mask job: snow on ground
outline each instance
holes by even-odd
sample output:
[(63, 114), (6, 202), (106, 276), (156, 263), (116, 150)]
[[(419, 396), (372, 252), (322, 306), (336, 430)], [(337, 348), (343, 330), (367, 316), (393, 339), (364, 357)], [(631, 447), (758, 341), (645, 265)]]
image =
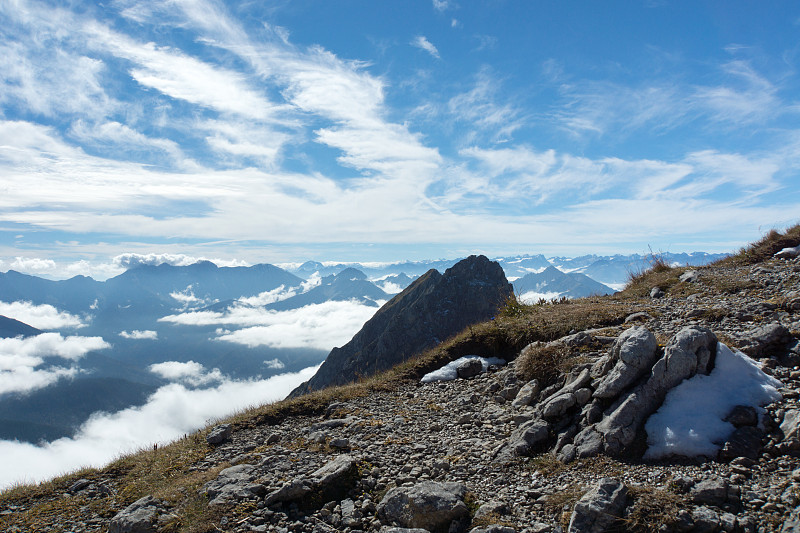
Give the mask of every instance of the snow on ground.
[(645, 426), (648, 437), (648, 448), (645, 459), (656, 459), (674, 454), (688, 456), (703, 456), (714, 457), (721, 446), (734, 430), (733, 425), (723, 420), (736, 405), (747, 405), (755, 407), (763, 414), (762, 406), (780, 399), (781, 395), (777, 389), (782, 386), (778, 380), (764, 373), (757, 363), (741, 352), (732, 350), (723, 344), (718, 344), (715, 366), (710, 375), (697, 375), (683, 382), (668, 393), (661, 408), (649, 418)]
[(481, 357), (476, 355), (468, 355), (451, 362), (437, 370), (431, 372), (422, 377), (421, 382), (426, 383), (437, 381), (449, 381), (457, 379), (457, 369), (458, 365), (465, 361), (473, 359), (481, 360), (483, 368), (482, 371), (485, 373), (490, 365), (505, 365), (506, 361), (502, 359), (492, 357), (490, 358)]

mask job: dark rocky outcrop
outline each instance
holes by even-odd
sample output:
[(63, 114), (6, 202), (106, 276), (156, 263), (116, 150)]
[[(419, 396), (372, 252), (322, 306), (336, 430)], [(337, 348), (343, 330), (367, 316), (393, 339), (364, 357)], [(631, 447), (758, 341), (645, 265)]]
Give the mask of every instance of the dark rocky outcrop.
[(491, 318), (513, 292), (500, 266), (483, 256), (469, 256), (441, 274), (435, 270), (429, 271), (383, 306), (345, 346), (332, 350), (321, 367), (311, 379), (292, 392), (293, 396), (335, 385), (345, 384), (390, 368), (456, 334), (469, 325)]

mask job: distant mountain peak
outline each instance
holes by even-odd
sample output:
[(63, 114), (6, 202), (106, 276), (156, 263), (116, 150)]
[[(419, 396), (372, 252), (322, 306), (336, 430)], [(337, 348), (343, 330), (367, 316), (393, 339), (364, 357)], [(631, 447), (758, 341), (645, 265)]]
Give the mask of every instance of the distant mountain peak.
[(296, 395), (333, 385), (351, 382), (361, 376), (369, 376), (393, 366), (431, 347), (462, 330), (469, 325), (491, 318), (513, 292), (499, 264), (483, 256), (470, 256), (447, 269), (443, 275), (433, 268), (380, 308), (376, 313), (348, 343), (340, 348), (334, 348), (316, 374), (291, 394)]

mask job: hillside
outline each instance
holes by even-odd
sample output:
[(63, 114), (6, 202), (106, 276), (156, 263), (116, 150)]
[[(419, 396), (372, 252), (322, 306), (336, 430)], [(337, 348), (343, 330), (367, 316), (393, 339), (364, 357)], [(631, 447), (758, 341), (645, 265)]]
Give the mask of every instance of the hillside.
[[(231, 428), (208, 428), (168, 446), (124, 457), (103, 469), (86, 469), (37, 486), (21, 486), (0, 494), (0, 528), (4, 531), (194, 531), (378, 531), (390, 525), (434, 531), (552, 532), (559, 531), (796, 531), (800, 524), (800, 370), (800, 258), (772, 258), (782, 248), (800, 244), (800, 225), (782, 234), (774, 233), (731, 258), (691, 270), (655, 261), (651, 270), (633, 278), (626, 289), (614, 295), (527, 306), (511, 301), (495, 319), (472, 326), (425, 353), (373, 378), (247, 411), (226, 421)], [(714, 375), (714, 365), (722, 367), (724, 352), (717, 340), (760, 361), (764, 374), (779, 379), (782, 398), (768, 405), (758, 423), (758, 410), (739, 409), (733, 419), (737, 429), (717, 443), (724, 452), (701, 458), (665, 455), (656, 459), (643, 459), (648, 445), (636, 427), (628, 444), (612, 450), (608, 431), (593, 455), (578, 436), (599, 431), (641, 385), (629, 384), (605, 394), (628, 371), (624, 364), (639, 337), (658, 361), (689, 354), (699, 357), (689, 373)], [(423, 375), (467, 354), (503, 358), (513, 363), (454, 381), (419, 383)], [(693, 411), (711, 411), (710, 403), (695, 402)], [(690, 347), (683, 343), (688, 331), (696, 333)]]

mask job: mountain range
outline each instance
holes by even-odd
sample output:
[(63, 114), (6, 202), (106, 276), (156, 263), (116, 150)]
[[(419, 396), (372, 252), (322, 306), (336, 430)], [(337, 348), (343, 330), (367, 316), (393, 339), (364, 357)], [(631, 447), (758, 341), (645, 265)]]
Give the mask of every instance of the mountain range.
[[(149, 395), (171, 381), (150, 368), (166, 361), (199, 365), (207, 371), (215, 369), (230, 379), (249, 379), (296, 371), (321, 363), (330, 349), (312, 345), (290, 346), (235, 338), (254, 324), (247, 321), (335, 302), (349, 302), (363, 309), (376, 309), (411, 285), (453, 267), (459, 259), (375, 264), (331, 263), (310, 262), (277, 266), (261, 264), (249, 267), (219, 267), (205, 260), (188, 266), (139, 265), (103, 282), (84, 276), (56, 281), (12, 271), (0, 274), (0, 302), (53, 307), (53, 311), (70, 314), (71, 324), (36, 328), (15, 317), (0, 316), (0, 338), (35, 336), (45, 331), (103, 339), (110, 347), (95, 349), (72, 363), (46, 357), (36, 370), (62, 369), (74, 364), (75, 373), (49, 386), (0, 394), (0, 425), (6, 426), (0, 438), (14, 437), (33, 442), (70, 435), (93, 411), (112, 412), (126, 406), (141, 405)], [(547, 258), (542, 255), (523, 255), (496, 259), (517, 293), (534, 292), (570, 297), (609, 293), (613, 289), (596, 282), (591, 276), (619, 286), (629, 274), (647, 266), (647, 256), (585, 256), (578, 258)], [(722, 255), (720, 254), (663, 254), (666, 261), (683, 264), (703, 264)], [(300, 324), (303, 318), (286, 318)]]

